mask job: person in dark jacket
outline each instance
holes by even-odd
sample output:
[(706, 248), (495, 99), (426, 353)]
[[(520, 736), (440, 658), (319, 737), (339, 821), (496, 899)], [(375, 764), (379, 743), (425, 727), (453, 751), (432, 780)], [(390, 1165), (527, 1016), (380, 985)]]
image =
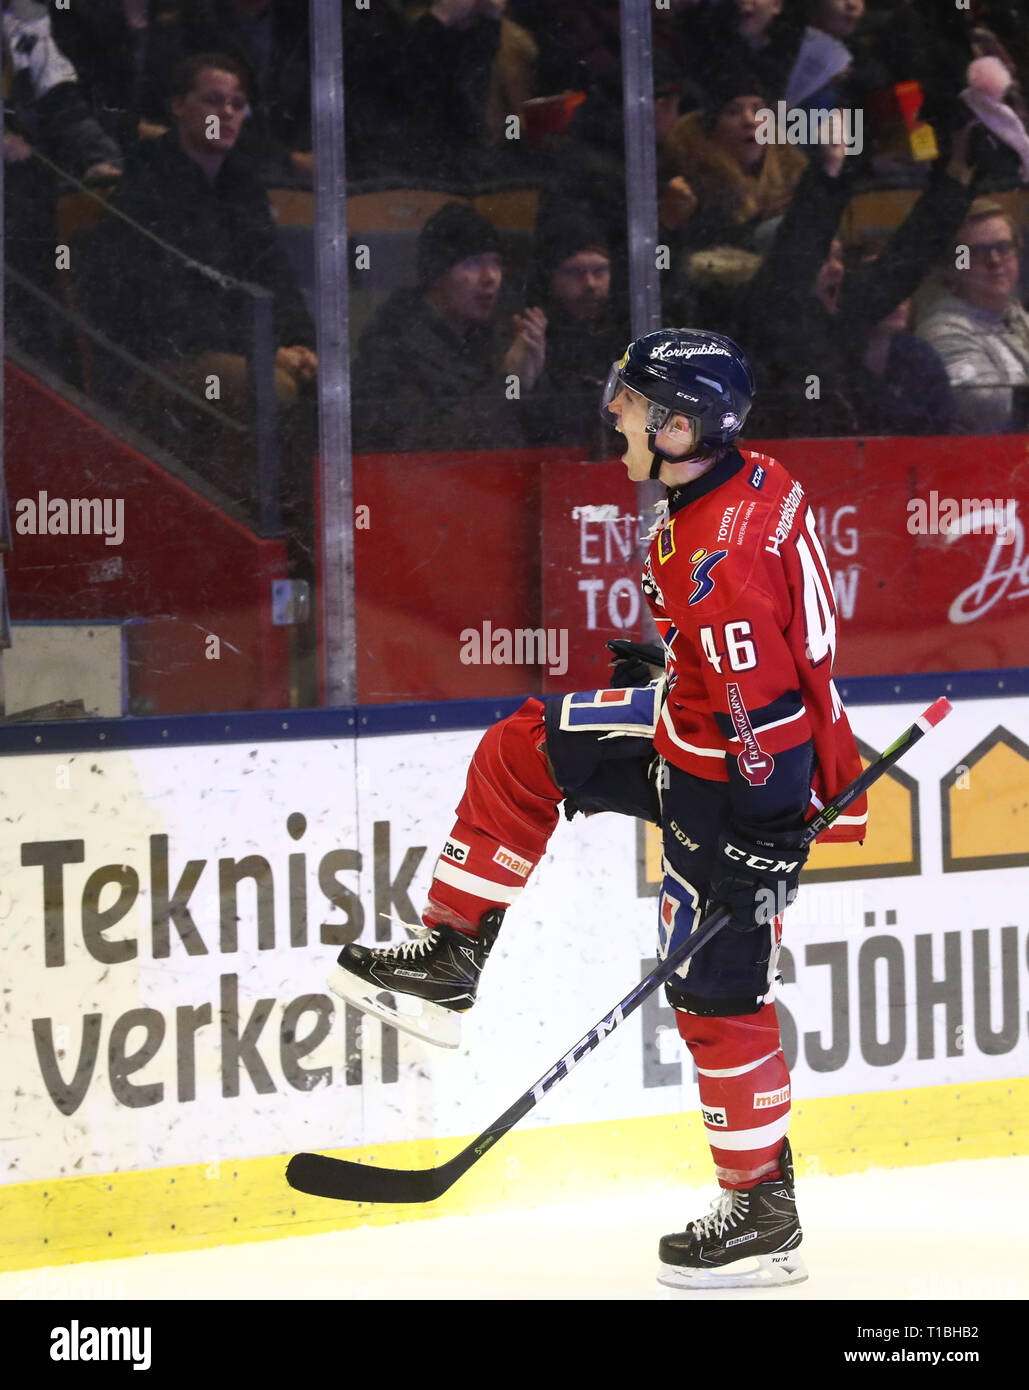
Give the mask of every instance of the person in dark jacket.
[[(957, 407), (944, 362), (932, 346), (911, 332), (911, 299), (905, 298), (869, 330), (863, 355), (853, 363), (850, 391), (862, 433), (873, 435), (920, 435), (949, 433), (954, 427)], [(846, 270), (860, 273), (861, 268), (874, 263), (885, 248), (885, 242), (870, 238), (855, 243), (842, 254)]]
[[(250, 300), (230, 282), (254, 283), (272, 294), (274, 343), (280, 375), (280, 398), (287, 401), (316, 374), (315, 331), (288, 259), (279, 246), (267, 196), (249, 167), (233, 153), (247, 108), (246, 74), (228, 55), (200, 54), (181, 64), (173, 84), (174, 131), (137, 148), (110, 203), (111, 210), (98, 229), (92, 253), (97, 272), (85, 295), (119, 342), (145, 361), (176, 365), (213, 353), (241, 358), (250, 350)], [(220, 126), (217, 138), (209, 138), (207, 122), (216, 115)]]
[(915, 290), (929, 269), (944, 252), (971, 202), (973, 169), (967, 158), (968, 129), (954, 143), (947, 167), (936, 167), (930, 184), (877, 258), (847, 270), (835, 234), (850, 194), (842, 144), (826, 145), (808, 170), (747, 295), (742, 328), (756, 362), (762, 393), (747, 427), (753, 436), (853, 435), (881, 424), (861, 420), (863, 362), (876, 327)]
[(544, 379), (536, 390), (529, 429), (533, 443), (592, 445), (600, 436), (596, 400), (605, 383), (613, 361), (621, 356), (630, 331), (624, 297), (617, 287), (605, 228), (585, 211), (571, 206), (553, 213), (538, 229), (528, 299), (543, 306), (547, 321), (547, 352)]
[(417, 251), (417, 285), (394, 292), (362, 333), (353, 366), (355, 448), (413, 449), (513, 447), (524, 443), (519, 405), (522, 396), (533, 391), (542, 374), (546, 350), (546, 319), (540, 307), (530, 307), (508, 319), (500, 313), (503, 264), (499, 237), (488, 220), (465, 203), (447, 203), (428, 220), (420, 233)]
[[(198, 54), (180, 64), (172, 84), (173, 131), (157, 140), (142, 141), (127, 162), (123, 179), (85, 249), (86, 272), (79, 280), (80, 299), (92, 319), (113, 340), (203, 401), (245, 425), (253, 424), (248, 361), (253, 341), (253, 297), (244, 285), (257, 285), (271, 296), (271, 330), (283, 499), (292, 535), (310, 559), (314, 386), (318, 370), (315, 330), (288, 259), (279, 244), (266, 193), (248, 163), (234, 152), (247, 107), (246, 72), (229, 55)], [(215, 436), (209, 414), (155, 388), (144, 374), (135, 389), (150, 391), (155, 410), (144, 418), (138, 399), (132, 404), (136, 422), (246, 508), (253, 507), (259, 486), (253, 446), (230, 449), (231, 431)], [(100, 383), (114, 408), (126, 408), (125, 371), (117, 366), (118, 378)]]

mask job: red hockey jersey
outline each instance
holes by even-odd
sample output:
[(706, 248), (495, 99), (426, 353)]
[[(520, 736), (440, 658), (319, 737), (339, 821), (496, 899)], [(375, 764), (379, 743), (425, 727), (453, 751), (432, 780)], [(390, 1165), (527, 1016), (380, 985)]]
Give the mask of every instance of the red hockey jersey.
[[(828, 566), (803, 489), (778, 461), (752, 451), (733, 451), (706, 474), (669, 494), (669, 519), (654, 536), (645, 561), (643, 587), (666, 651), (667, 695), (656, 730), (655, 747), (669, 762), (702, 779), (733, 782), (734, 813), (744, 822), (754, 819), (762, 788), (772, 793), (777, 784), (798, 805), (792, 786), (800, 768), (799, 801), (811, 792), (806, 819), (859, 774), (863, 764), (832, 677), (838, 627), (837, 607)], [(868, 817), (864, 796), (850, 806), (820, 838), (839, 841), (862, 840)], [(733, 760), (741, 776), (730, 778), (726, 761)]]

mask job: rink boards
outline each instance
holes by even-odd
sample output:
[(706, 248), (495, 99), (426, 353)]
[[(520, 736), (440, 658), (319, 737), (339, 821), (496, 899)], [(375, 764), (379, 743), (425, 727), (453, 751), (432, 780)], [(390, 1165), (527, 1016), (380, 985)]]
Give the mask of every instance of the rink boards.
[[(659, 860), (653, 836), (614, 815), (563, 823), (500, 936), (458, 1053), (438, 1052), (366, 1020), (330, 997), (323, 983), (342, 940), (405, 940), (395, 921), (416, 919), (478, 735), (470, 731), (5, 757), (0, 915), (6, 949), (0, 1033), (3, 1062), (1, 1269), (185, 1248), (419, 1217), (428, 1209), (338, 1206), (296, 1195), (283, 1183), (284, 1156), (298, 1149), (331, 1151), (398, 1166), (429, 1166), (485, 1127), (622, 997), (653, 961)], [(956, 700), (954, 713), (872, 792), (870, 833), (864, 847), (817, 846), (785, 928), (780, 1013), (793, 1086), (793, 1138), (799, 1174), (1029, 1152), (1026, 1058), (1029, 852), (1029, 699)], [(662, 997), (656, 995), (427, 1214), (597, 1194), (614, 1183), (699, 1185), (711, 1179), (694, 1078)], [(890, 742), (928, 703), (852, 706), (851, 721), (867, 756)]]

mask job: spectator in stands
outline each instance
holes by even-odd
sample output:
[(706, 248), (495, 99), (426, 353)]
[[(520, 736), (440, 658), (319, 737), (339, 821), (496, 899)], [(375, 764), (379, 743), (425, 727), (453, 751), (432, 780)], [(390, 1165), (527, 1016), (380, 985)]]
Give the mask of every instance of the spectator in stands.
[(877, 326), (914, 292), (929, 265), (950, 242), (971, 201), (973, 170), (968, 158), (968, 128), (954, 144), (947, 166), (935, 168), (933, 180), (877, 258), (847, 269), (835, 243), (837, 229), (850, 194), (852, 174), (846, 170), (842, 142), (821, 147), (821, 158), (813, 161), (749, 291), (742, 331), (762, 386), (749, 428), (755, 436), (855, 434), (866, 427), (859, 416), (863, 368), (874, 338)]
[(547, 321), (546, 377), (535, 392), (529, 425), (533, 443), (588, 445), (596, 437), (596, 402), (613, 360), (621, 356), (630, 332), (624, 303), (612, 291), (611, 255), (605, 230), (584, 211), (570, 208), (555, 214), (538, 231), (529, 301), (543, 305)]
[(402, 0), (379, 0), (366, 11), (351, 5), (342, 5), (345, 112), (346, 169), (349, 184), (403, 173), (407, 165), (407, 146), (410, 140), (407, 104), (397, 100), (397, 91), (403, 87), (403, 74), (398, 75), (398, 66), (407, 48), (409, 24)]
[[(116, 325), (118, 338), (143, 359), (181, 368), (191, 381), (202, 382), (217, 357), (224, 405), (228, 395), (241, 407), (246, 391), (245, 357), (250, 341), (249, 311), (241, 295), (217, 288), (217, 275), (261, 285), (274, 296), (277, 382), (280, 404), (293, 404), (299, 391), (316, 378), (315, 331), (286, 256), (279, 248), (267, 196), (251, 170), (234, 153), (248, 106), (247, 72), (228, 55), (208, 53), (193, 56), (178, 66), (171, 88), (175, 131), (139, 146), (110, 205), (124, 216), (104, 218), (94, 248), (109, 272), (93, 297), (104, 318)], [(137, 223), (152, 235), (144, 237), (122, 218)], [(218, 134), (211, 136), (208, 123), (217, 116)], [(184, 257), (217, 273), (207, 276)]]
[(511, 172), (517, 162), (530, 157), (524, 141), (508, 138), (507, 121), (534, 92), (534, 72), (538, 48), (528, 31), (505, 16), (507, 0), (432, 0), (431, 5), (417, 7), (409, 36), (403, 82), (406, 107), (411, 111), (405, 152), (410, 172), (465, 182), (477, 182)]
[(865, 13), (865, 0), (811, 0), (809, 24), (844, 42), (853, 37)]
[(946, 275), (949, 293), (934, 302), (918, 326), (918, 334), (940, 354), (956, 396), (959, 427), (971, 433), (993, 433), (1026, 426), (1025, 407), (1029, 376), (1029, 318), (1019, 299), (1019, 256), (1022, 240), (1020, 230), (998, 203), (982, 198), (974, 203), (957, 231)]
[[(591, 86), (585, 102), (577, 109), (567, 130), (547, 147), (552, 171), (541, 202), (540, 223), (544, 225), (571, 203), (588, 208), (594, 219), (602, 223), (616, 265), (623, 261), (626, 247), (625, 152), (623, 97), (620, 73), (616, 70)], [(654, 55), (654, 120), (659, 183), (662, 191), (661, 216), (667, 214), (675, 219), (666, 225), (672, 230), (696, 208), (696, 199), (680, 178), (672, 191), (667, 186), (677, 175), (667, 155), (668, 139), (679, 118), (681, 109), (691, 109), (700, 102), (700, 89), (684, 79), (668, 55), (659, 51)]]
[(803, 32), (794, 64), (787, 81), (785, 98), (790, 105), (814, 111), (838, 108), (863, 108), (867, 94), (887, 86), (890, 74), (876, 56), (865, 37), (865, 0), (808, 0), (802, 8), (807, 25)]
[[(862, 433), (880, 435), (910, 435), (950, 433), (957, 410), (944, 365), (934, 348), (910, 331), (911, 298), (904, 299), (869, 330), (863, 354), (854, 360), (849, 392)], [(886, 248), (886, 241), (870, 237), (847, 248), (841, 255), (839, 243), (835, 241), (822, 276), (822, 293), (829, 291), (837, 306), (844, 273), (854, 273), (875, 263)]]
[[(58, 243), (56, 214), (60, 175), (107, 184), (122, 173), (122, 152), (93, 116), (85, 99), (74, 66), (55, 41), (47, 6), (34, 0), (3, 0), (2, 43), (5, 78), (5, 115), (3, 141), (6, 183), (5, 203), (5, 260), (11, 268), (56, 301), (60, 296), (54, 251)], [(7, 286), (8, 329), (23, 350), (67, 377), (76, 377), (74, 344), (60, 314), (10, 276)]]
[[(11, 71), (11, 130), (5, 121), (5, 133), (22, 135), (24, 143), (38, 143), (43, 153), (66, 171), (80, 178), (117, 178), (124, 164), (119, 146), (103, 131), (85, 103), (75, 68), (54, 39), (48, 8), (37, 0), (4, 0), (3, 17), (4, 64)], [(20, 162), (13, 152), (7, 156), (13, 162)]]
[(75, 66), (94, 116), (126, 154), (139, 139), (159, 138), (170, 125), (165, 98), (170, 72), (181, 56), (178, 0), (90, 0), (90, 4), (52, 10), (53, 36)]
[[(309, 562), (311, 510), (310, 473), (313, 454), (313, 400), (316, 375), (315, 332), (289, 262), (279, 244), (266, 193), (249, 165), (234, 153), (248, 105), (248, 73), (227, 54), (195, 54), (178, 66), (171, 87), (172, 133), (139, 144), (86, 254), (87, 273), (79, 287), (91, 316), (109, 336), (201, 398), (242, 423), (252, 421), (248, 359), (252, 341), (252, 302), (238, 282), (254, 283), (272, 296), (272, 328), (283, 500), (292, 526), (291, 537)], [(150, 428), (155, 430), (178, 418), (187, 431), (187, 457), (195, 469), (249, 508), (258, 492), (251, 447), (242, 459), (229, 454), (224, 439), (212, 441), (206, 415), (162, 396)], [(112, 404), (122, 404), (124, 381), (111, 381)], [(159, 442), (179, 450), (183, 445), (159, 435)]]
[(792, 13), (792, 6), (780, 0), (721, 0), (715, 5), (683, 8), (675, 18), (682, 36), (681, 49), (684, 71), (702, 85), (722, 67), (749, 67), (761, 81), (763, 90), (775, 101), (783, 96), (799, 40), (799, 28)]
[(267, 187), (277, 183), (309, 183), (313, 176), (312, 135), (311, 131), (308, 5), (291, 0), (181, 0), (182, 45), (187, 53), (218, 51), (233, 57), (246, 71), (251, 113), (238, 144), (238, 152), (252, 162)]
[(555, 93), (564, 90), (587, 91), (598, 81), (620, 75), (621, 32), (619, 0), (524, 0), (512, 0), (510, 7), (516, 19), (531, 31), (539, 49), (539, 69), (543, 93)]
[(754, 249), (760, 245), (762, 228), (785, 212), (808, 163), (796, 146), (758, 142), (758, 112), (769, 104), (759, 78), (748, 68), (724, 68), (709, 82), (704, 108), (681, 117), (666, 140), (667, 166), (684, 180), (698, 202), (686, 228), (686, 240), (692, 248), (731, 244)]
[(518, 400), (535, 388), (543, 372), (546, 352), (546, 317), (538, 306), (513, 316), (513, 335), (499, 312), (504, 267), (499, 236), (486, 218), (464, 203), (446, 203), (424, 225), (417, 246), (417, 286), (394, 292), (374, 317), (361, 337), (353, 366), (356, 448), (480, 448), (523, 443)]

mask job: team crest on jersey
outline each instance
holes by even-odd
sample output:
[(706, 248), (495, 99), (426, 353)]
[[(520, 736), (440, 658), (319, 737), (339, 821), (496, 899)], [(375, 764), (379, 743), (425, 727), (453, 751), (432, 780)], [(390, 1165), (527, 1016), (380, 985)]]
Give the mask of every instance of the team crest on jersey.
[(691, 606), (700, 602), (712, 592), (715, 583), (710, 576), (710, 570), (728, 555), (726, 549), (710, 552), (703, 548), (694, 552), (690, 558), (693, 567), (691, 575), (696, 587), (687, 602)]
[(659, 563), (664, 564), (675, 552), (674, 527), (674, 518), (660, 531), (658, 539), (658, 553)]

